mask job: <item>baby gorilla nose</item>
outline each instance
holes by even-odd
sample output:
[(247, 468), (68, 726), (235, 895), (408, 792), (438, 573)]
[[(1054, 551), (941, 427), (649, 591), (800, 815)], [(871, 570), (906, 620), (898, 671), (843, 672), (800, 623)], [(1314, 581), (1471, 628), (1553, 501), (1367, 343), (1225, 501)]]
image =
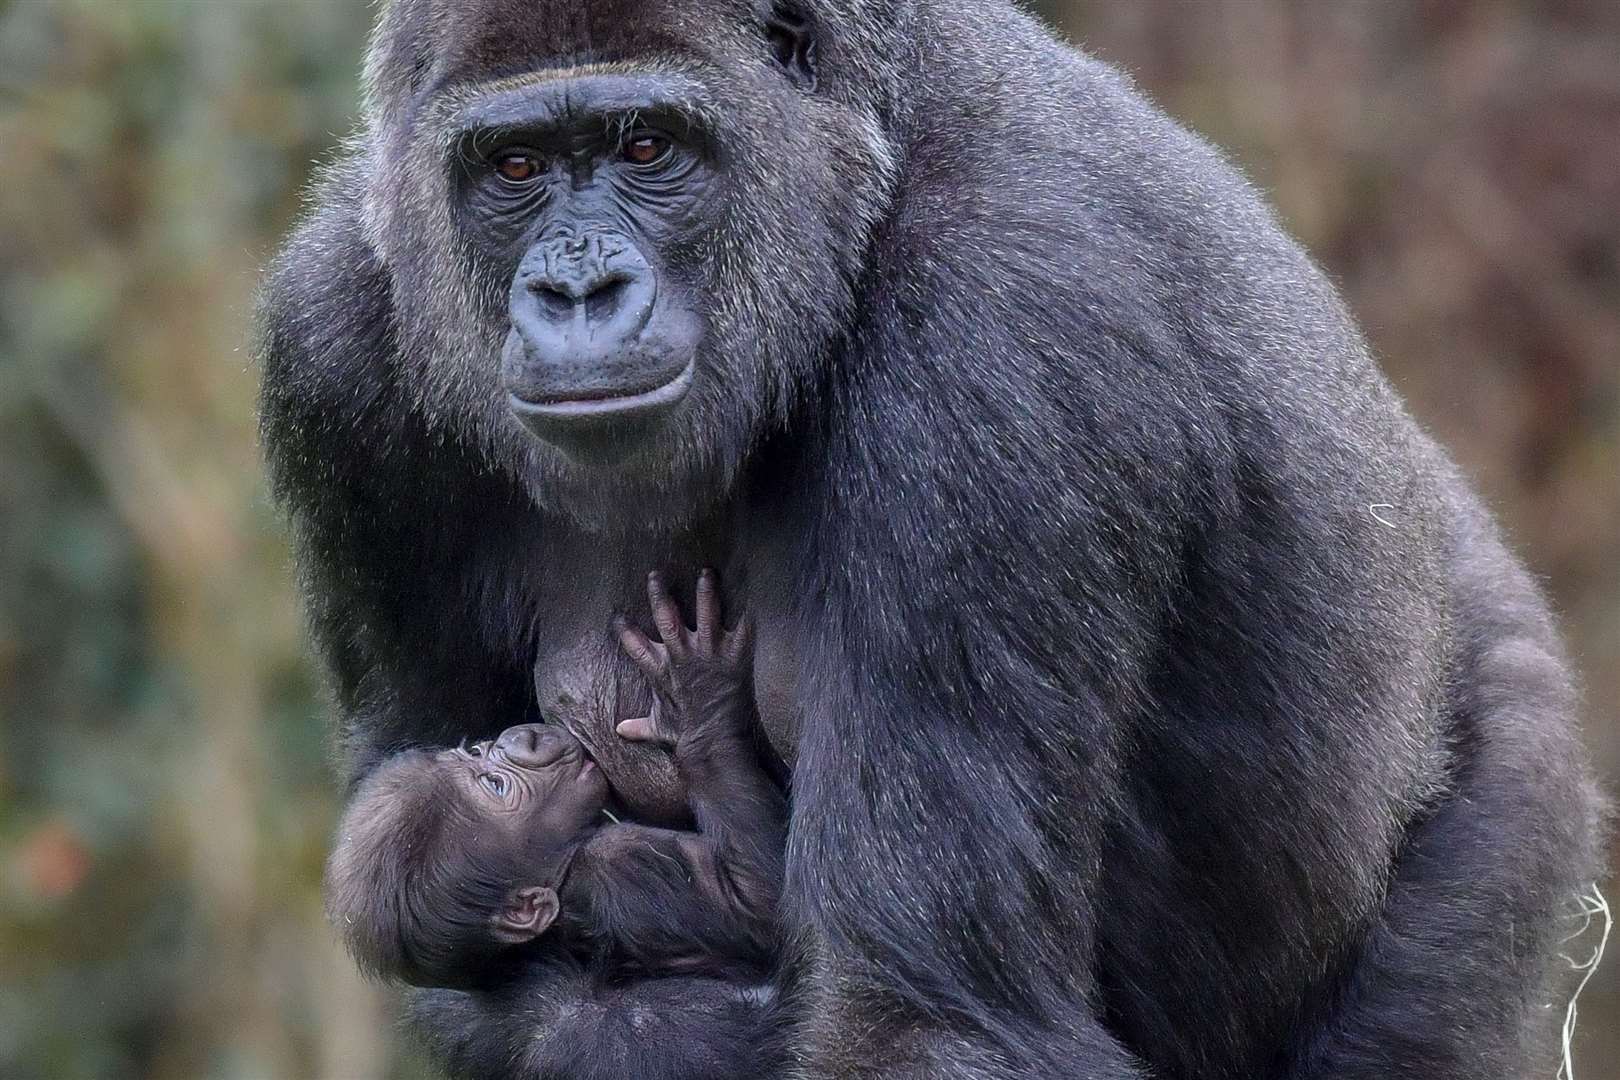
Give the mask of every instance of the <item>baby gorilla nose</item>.
[(551, 765), (564, 757), (574, 743), (573, 738), (554, 726), (541, 724), (525, 724), (506, 729), (495, 740), (494, 747), (508, 760), (521, 767), (539, 768)]

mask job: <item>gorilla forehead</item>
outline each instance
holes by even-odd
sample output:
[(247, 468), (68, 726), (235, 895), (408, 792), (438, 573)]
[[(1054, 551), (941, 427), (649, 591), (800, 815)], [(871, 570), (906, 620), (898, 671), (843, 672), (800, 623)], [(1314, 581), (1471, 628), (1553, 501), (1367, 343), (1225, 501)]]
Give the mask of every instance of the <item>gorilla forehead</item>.
[(509, 76), (544, 66), (609, 63), (649, 57), (663, 58), (698, 55), (712, 51), (724, 38), (717, 38), (716, 28), (731, 25), (742, 28), (756, 13), (747, 0), (453, 0), (437, 0), (426, 14), (439, 83), (457, 83), (468, 79)]

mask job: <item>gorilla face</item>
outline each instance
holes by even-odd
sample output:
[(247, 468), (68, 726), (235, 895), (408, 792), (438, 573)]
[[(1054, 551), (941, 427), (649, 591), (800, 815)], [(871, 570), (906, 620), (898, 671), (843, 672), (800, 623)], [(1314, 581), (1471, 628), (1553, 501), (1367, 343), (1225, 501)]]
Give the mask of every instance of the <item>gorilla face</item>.
[(679, 522), (730, 489), (751, 447), (809, 403), (839, 330), (848, 324), (869, 234), (886, 209), (896, 169), (871, 76), (873, 54), (846, 55), (837, 47), (840, 13), (726, 0), (481, 0), (396, 0), (386, 15), (372, 67), (366, 222), (394, 289), (404, 377), (428, 417), (522, 481), (536, 500), (586, 523)]
[(656, 76), (587, 75), (550, 80), (481, 98), (463, 113), (459, 160), (465, 165), (455, 197), (458, 223), (471, 243), (499, 274), (510, 270), (509, 327), (501, 353), (501, 383), (514, 416), (533, 434), (581, 460), (612, 461), (648, 438), (679, 409), (692, 387), (696, 356), (705, 336), (702, 267), (694, 257), (700, 230), (712, 228), (701, 197), (713, 187), (714, 159), (697, 119), (681, 108), (682, 95)]

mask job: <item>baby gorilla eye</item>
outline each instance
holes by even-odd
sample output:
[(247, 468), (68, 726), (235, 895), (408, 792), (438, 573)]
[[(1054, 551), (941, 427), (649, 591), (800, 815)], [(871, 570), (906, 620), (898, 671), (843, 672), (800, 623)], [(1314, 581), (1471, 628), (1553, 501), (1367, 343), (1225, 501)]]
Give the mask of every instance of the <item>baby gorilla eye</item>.
[(670, 141), (658, 135), (644, 134), (633, 137), (623, 148), (623, 157), (630, 163), (640, 166), (650, 166), (662, 162), (671, 152)]
[(499, 774), (484, 773), (478, 777), (486, 788), (496, 795), (504, 797), (508, 789), (508, 783), (507, 778)]
[(534, 155), (524, 152), (510, 152), (497, 157), (494, 162), (496, 172), (502, 180), (509, 184), (516, 185), (527, 184), (538, 178), (543, 170), (542, 162)]

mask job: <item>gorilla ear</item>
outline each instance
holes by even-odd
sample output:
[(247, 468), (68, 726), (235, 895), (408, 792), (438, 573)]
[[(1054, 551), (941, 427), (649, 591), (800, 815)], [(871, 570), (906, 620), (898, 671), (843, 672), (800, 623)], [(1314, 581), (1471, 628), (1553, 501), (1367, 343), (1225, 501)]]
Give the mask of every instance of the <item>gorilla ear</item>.
[(551, 887), (529, 886), (514, 890), (509, 896), (503, 909), (492, 918), (493, 930), (497, 939), (506, 945), (519, 945), (534, 940), (553, 924), (560, 911), (559, 895)]
[(766, 31), (772, 46), (773, 55), (778, 65), (795, 85), (811, 92), (816, 88), (816, 44), (811, 21), (795, 5), (784, 0), (775, 0), (765, 21)]

